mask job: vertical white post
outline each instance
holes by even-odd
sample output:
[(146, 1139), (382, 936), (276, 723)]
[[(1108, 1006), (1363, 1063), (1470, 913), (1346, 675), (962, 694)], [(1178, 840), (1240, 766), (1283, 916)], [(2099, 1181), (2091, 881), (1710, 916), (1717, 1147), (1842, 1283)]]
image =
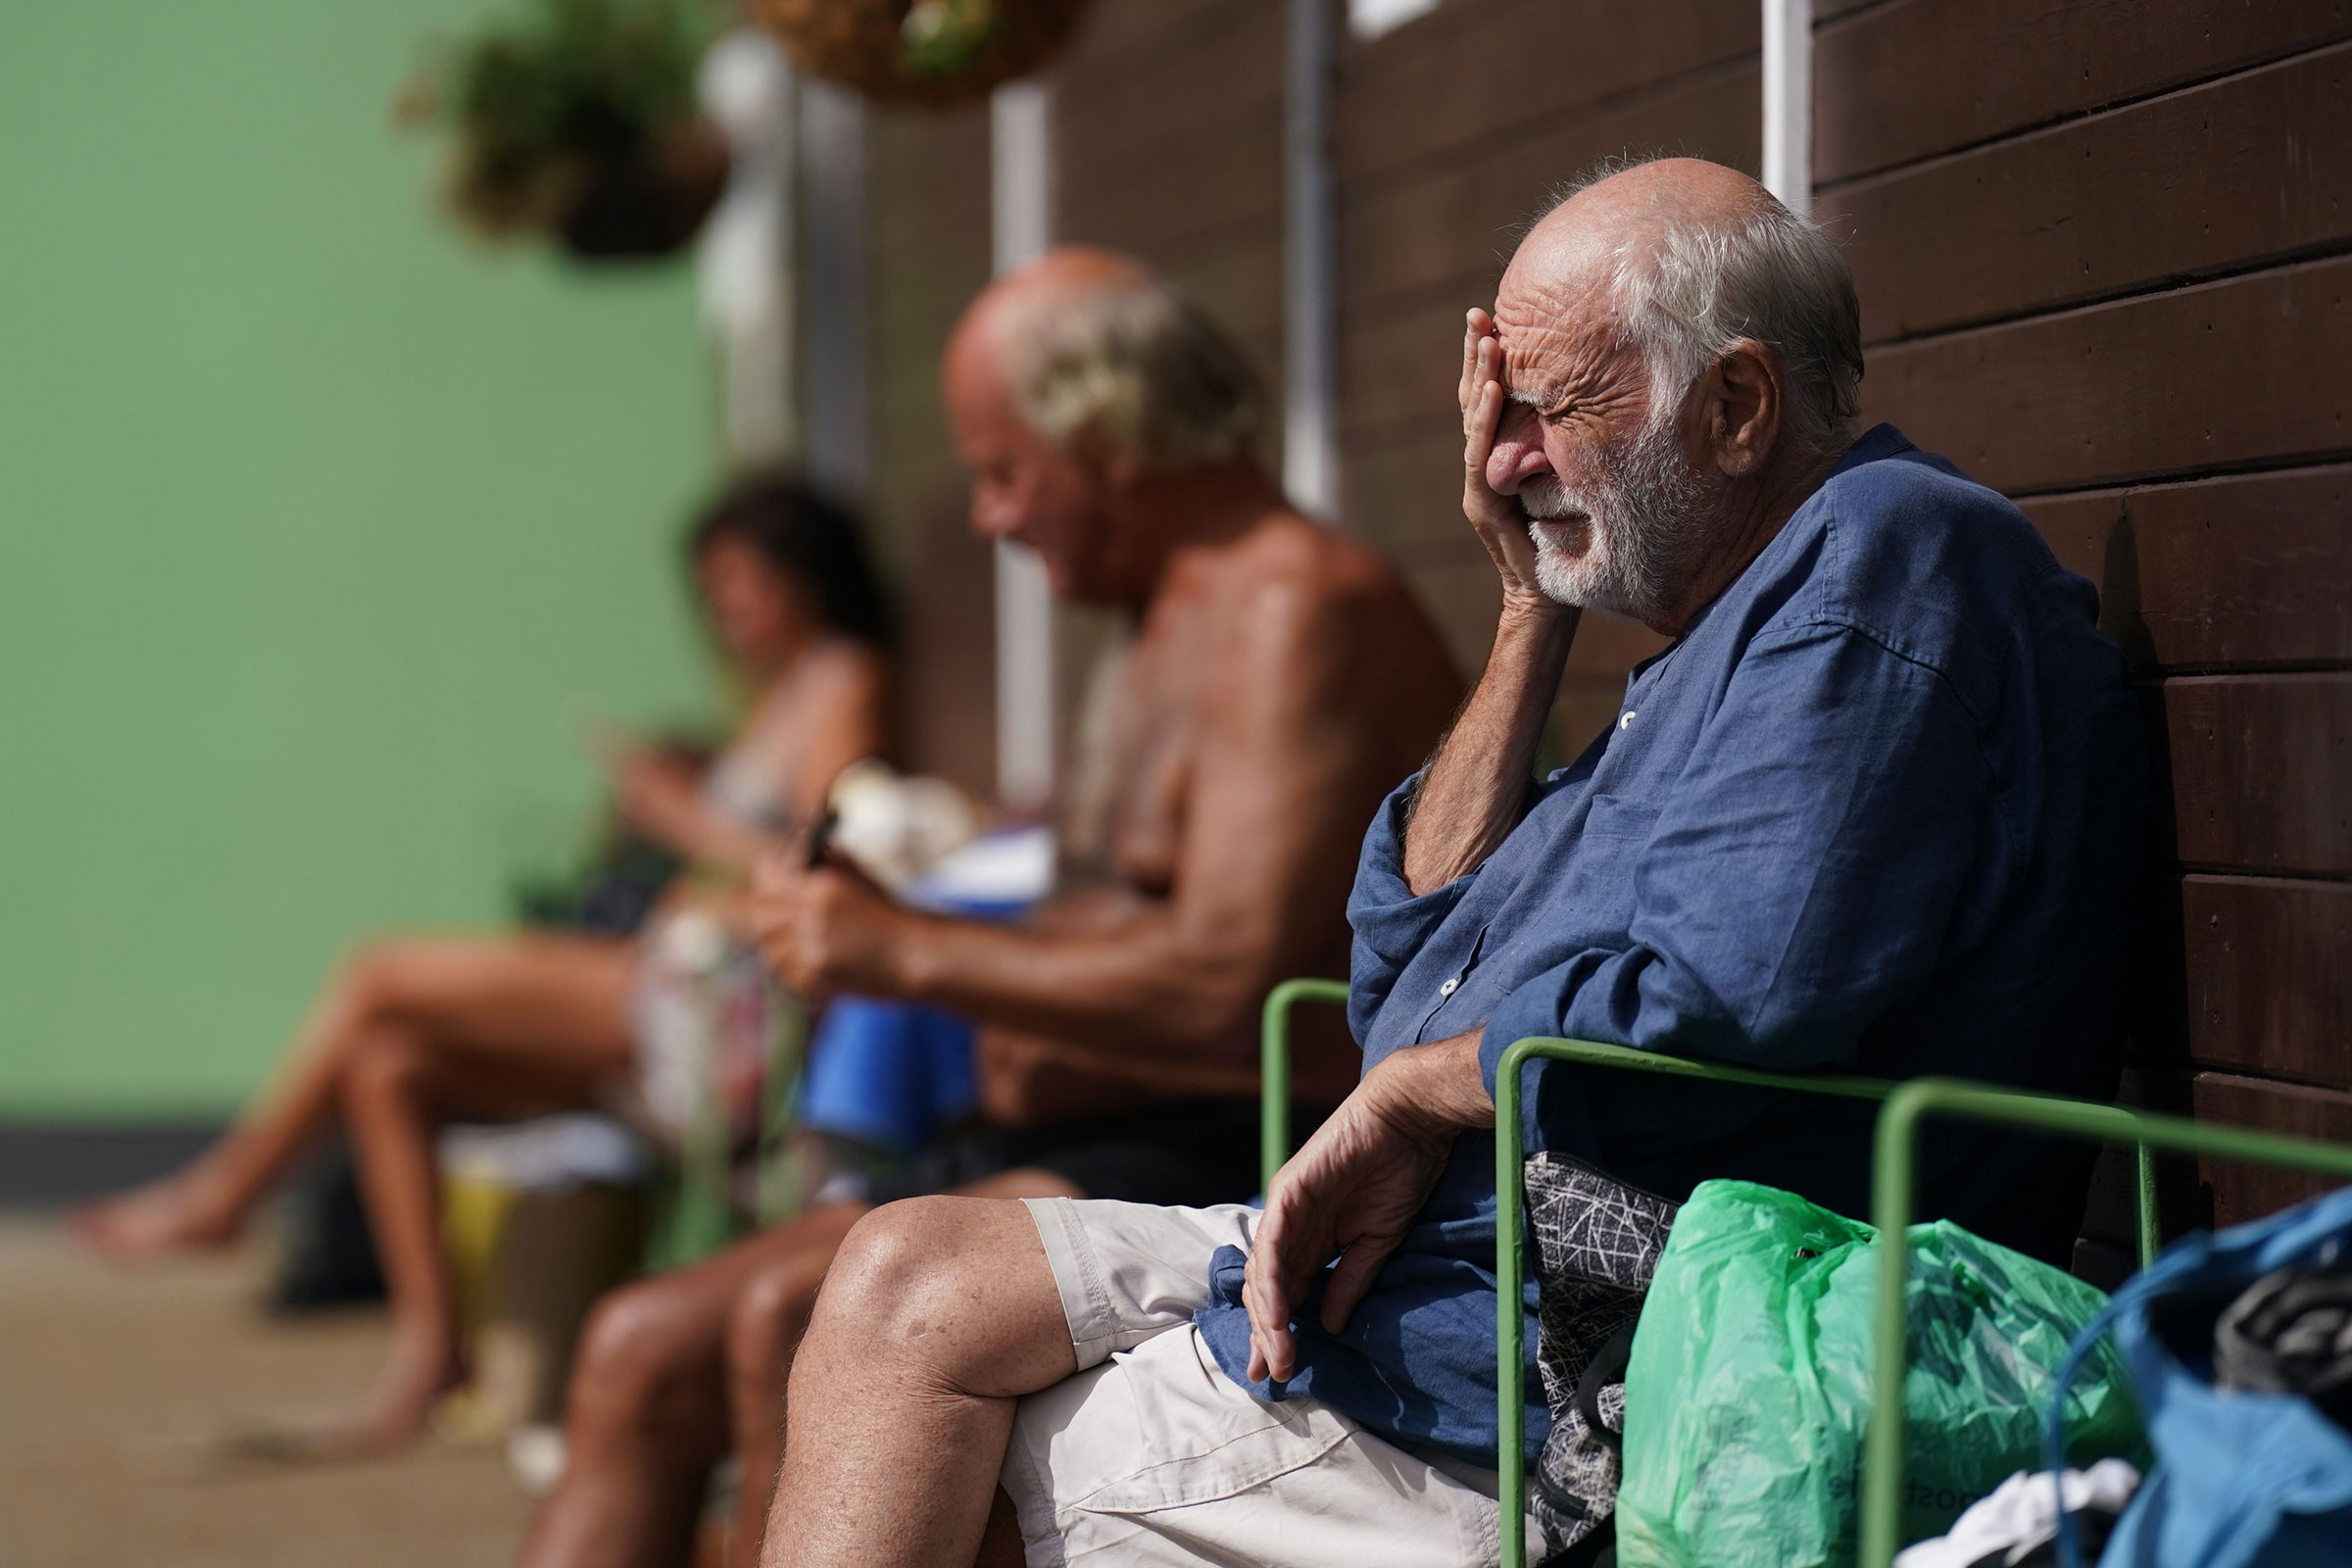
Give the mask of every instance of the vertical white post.
[[(1000, 800), (1013, 809), (1034, 809), (1046, 804), (1054, 791), (1055, 761), (1055, 615), (1045, 569), (1031, 550), (1007, 541), (999, 541), (995, 562), (998, 777)], [(1051, 100), (1044, 86), (1018, 81), (997, 89), (991, 102), (993, 264), (1000, 273), (1037, 258), (1050, 246), (1052, 229)]]
[(1330, 0), (1290, 0), (1285, 112), (1284, 487), (1293, 505), (1309, 515), (1331, 522), (1338, 514), (1339, 485), (1336, 376), (1337, 337), (1337, 270), (1336, 218), (1329, 151), (1329, 129), (1333, 65)]
[(738, 26), (716, 40), (702, 63), (697, 85), (703, 108), (727, 140), (730, 166), (727, 185), (697, 245), (705, 318), (717, 339), (722, 370), (722, 419), (729, 455), (740, 467), (779, 465), (800, 452), (793, 337), (800, 269), (794, 251), (799, 103), (795, 77), (781, 45), (764, 29)]
[(845, 88), (810, 78), (801, 90), (808, 294), (804, 397), (805, 463), (811, 482), (848, 500), (862, 500), (869, 475), (866, 314), (865, 108), (860, 97)]
[(1762, 0), (1762, 183), (1799, 217), (1807, 213), (1810, 201), (1812, 0)]

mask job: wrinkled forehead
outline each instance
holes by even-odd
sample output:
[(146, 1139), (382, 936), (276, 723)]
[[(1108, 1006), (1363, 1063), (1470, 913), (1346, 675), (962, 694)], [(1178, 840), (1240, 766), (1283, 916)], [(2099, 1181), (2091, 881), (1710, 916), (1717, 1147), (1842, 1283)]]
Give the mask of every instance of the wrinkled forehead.
[(1568, 383), (1591, 378), (1632, 352), (1631, 339), (1619, 315), (1614, 280), (1617, 259), (1613, 249), (1579, 235), (1555, 235), (1541, 229), (1516, 254), (1497, 289), (1494, 317), (1504, 362), (1504, 386), (1516, 399), (1544, 404)]

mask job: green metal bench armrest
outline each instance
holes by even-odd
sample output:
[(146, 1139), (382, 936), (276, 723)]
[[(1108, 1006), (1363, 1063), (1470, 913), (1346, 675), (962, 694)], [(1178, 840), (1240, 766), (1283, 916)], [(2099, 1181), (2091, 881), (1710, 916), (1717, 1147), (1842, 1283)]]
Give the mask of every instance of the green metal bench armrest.
[(1345, 1005), (1349, 995), (1347, 982), (1318, 978), (1294, 978), (1274, 986), (1263, 1004), (1261, 1030), (1261, 1192), (1269, 1191), (1274, 1178), (1290, 1152), (1290, 1104), (1291, 1059), (1289, 1027), (1291, 1009), (1300, 1001)]

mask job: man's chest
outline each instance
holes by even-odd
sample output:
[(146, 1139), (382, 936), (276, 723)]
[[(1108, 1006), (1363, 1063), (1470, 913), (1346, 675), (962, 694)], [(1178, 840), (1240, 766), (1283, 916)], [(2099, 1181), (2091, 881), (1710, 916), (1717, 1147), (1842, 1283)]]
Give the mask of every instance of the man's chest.
[(1145, 892), (1165, 893), (1175, 880), (1190, 816), (1190, 799), (1197, 789), (1205, 705), (1213, 701), (1210, 653), (1198, 638), (1153, 630), (1123, 645), (1099, 669), (1080, 729), (1077, 779), (1070, 809), (1069, 834), (1071, 855)]

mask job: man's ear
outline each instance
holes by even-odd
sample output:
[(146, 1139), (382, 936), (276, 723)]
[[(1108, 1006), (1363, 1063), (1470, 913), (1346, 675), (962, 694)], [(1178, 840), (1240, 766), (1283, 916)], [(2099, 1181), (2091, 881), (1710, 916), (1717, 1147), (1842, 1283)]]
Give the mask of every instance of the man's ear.
[(1759, 341), (1744, 338), (1735, 341), (1718, 358), (1709, 377), (1713, 384), (1707, 414), (1706, 433), (1717, 466), (1730, 478), (1743, 478), (1761, 470), (1776, 447), (1785, 410), (1786, 383), (1779, 362)]

